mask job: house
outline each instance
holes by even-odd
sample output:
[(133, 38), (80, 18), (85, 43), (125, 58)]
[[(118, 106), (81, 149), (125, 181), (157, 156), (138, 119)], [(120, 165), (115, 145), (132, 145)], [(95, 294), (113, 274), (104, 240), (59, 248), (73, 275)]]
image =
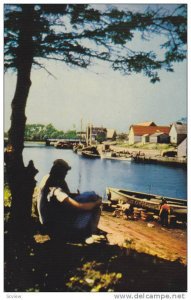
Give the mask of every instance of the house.
[(150, 135), (149, 138), (149, 142), (152, 143), (169, 143), (170, 139), (169, 135), (165, 133), (161, 132), (155, 132), (155, 133)]
[(111, 141), (116, 140), (116, 134), (117, 136), (115, 129), (107, 129), (107, 135), (106, 136), (107, 140), (113, 140)]
[(107, 133), (107, 129), (102, 127), (98, 127), (88, 126), (86, 130), (86, 140), (87, 144), (91, 144), (91, 142), (99, 141), (103, 141), (106, 140)]
[(182, 157), (187, 157), (187, 138), (185, 138), (177, 147), (177, 155), (179, 158)]
[(142, 143), (144, 144), (148, 142), (149, 142), (149, 134), (144, 134), (142, 137)]
[(92, 127), (91, 133), (92, 139), (93, 140), (98, 140), (100, 138), (104, 140), (106, 139), (107, 131), (107, 129), (102, 127)]
[(175, 122), (177, 123), (173, 123), (170, 130), (169, 134), (170, 138), (170, 143), (178, 145), (179, 144), (187, 137), (187, 124), (183, 124), (180, 122)]
[[(147, 141), (143, 139), (146, 139), (146, 136), (145, 135), (149, 135), (149, 136), (156, 133), (164, 134), (169, 135), (170, 127), (168, 126), (158, 126), (154, 125), (150, 126), (134, 125), (133, 124), (130, 128), (129, 135), (129, 143), (130, 145), (135, 143), (140, 142)], [(145, 138), (143, 137), (144, 136), (145, 136)], [(148, 141), (148, 136), (147, 139)]]

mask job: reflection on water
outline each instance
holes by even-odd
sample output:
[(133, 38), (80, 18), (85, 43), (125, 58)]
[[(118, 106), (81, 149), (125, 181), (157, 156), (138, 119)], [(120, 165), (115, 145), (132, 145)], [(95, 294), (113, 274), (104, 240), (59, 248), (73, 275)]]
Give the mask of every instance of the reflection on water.
[(27, 146), (24, 150), (24, 161), (26, 165), (31, 158), (35, 162), (35, 167), (40, 171), (36, 176), (36, 180), (39, 181), (44, 175), (48, 173), (55, 159), (61, 158), (67, 161), (72, 167), (67, 176), (67, 181), (72, 192), (78, 189), (82, 192), (88, 190), (95, 190), (98, 194), (103, 195), (107, 186), (111, 186), (121, 188), (125, 188), (138, 191), (149, 192), (162, 195), (187, 199), (187, 171), (182, 168), (176, 168), (171, 166), (139, 163), (124, 161), (115, 161), (96, 159), (86, 159), (76, 154), (71, 150), (56, 149), (53, 147), (48, 147), (41, 145), (37, 146), (37, 144), (27, 144)]

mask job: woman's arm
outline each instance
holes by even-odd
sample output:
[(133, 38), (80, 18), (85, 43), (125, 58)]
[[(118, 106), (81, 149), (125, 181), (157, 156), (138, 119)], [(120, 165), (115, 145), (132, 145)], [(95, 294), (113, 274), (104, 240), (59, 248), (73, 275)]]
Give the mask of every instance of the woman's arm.
[(73, 199), (69, 197), (67, 197), (64, 201), (64, 203), (66, 203), (71, 206), (77, 209), (82, 210), (86, 210), (88, 211), (94, 209), (96, 207), (101, 205), (101, 201), (99, 198), (98, 200), (94, 202), (84, 203), (80, 203)]
[(50, 194), (56, 196), (57, 200), (62, 203), (64, 203), (71, 207), (75, 208), (79, 210), (87, 210), (87, 211), (91, 210), (96, 207), (101, 205), (101, 200), (99, 197), (98, 200), (86, 203), (81, 203), (75, 200), (62, 191), (60, 188), (52, 188), (52, 191), (51, 189)]

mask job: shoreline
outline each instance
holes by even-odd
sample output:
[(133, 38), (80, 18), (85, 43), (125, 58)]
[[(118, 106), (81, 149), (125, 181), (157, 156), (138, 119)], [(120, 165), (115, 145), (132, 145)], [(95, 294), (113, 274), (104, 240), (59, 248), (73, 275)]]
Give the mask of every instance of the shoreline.
[[(169, 157), (165, 157), (161, 156), (161, 151), (163, 150), (155, 149), (149, 149), (139, 148), (125, 147), (117, 145), (112, 145), (111, 144), (110, 149), (116, 152), (128, 152), (133, 156), (135, 160), (133, 161), (138, 162), (144, 163), (163, 164), (167, 164), (175, 166), (187, 167), (187, 159), (185, 158)], [(99, 145), (98, 148), (101, 152), (101, 148)]]
[[(126, 147), (118, 145), (114, 145), (110, 144), (110, 149), (116, 152), (128, 152), (133, 156), (135, 160), (133, 161), (138, 162), (144, 163), (163, 164), (183, 167), (187, 168), (187, 158), (167, 157), (165, 157), (161, 156), (162, 149), (155, 149), (135, 148), (126, 146)], [(34, 141), (25, 141), (25, 143), (29, 145), (31, 144), (46, 145), (46, 143), (41, 141), (42, 142)], [(99, 152), (103, 152), (102, 151), (103, 144), (98, 144), (97, 147)]]
[[(136, 252), (141, 253), (148, 254), (154, 257), (165, 259), (171, 261), (180, 261), (183, 265), (187, 265), (187, 229), (179, 227), (173, 228), (174, 227), (165, 228), (155, 221), (151, 222), (147, 222), (140, 220), (133, 221), (131, 220), (125, 220), (121, 217), (113, 217), (112, 214), (106, 211), (102, 211), (102, 214), (100, 219), (99, 228), (107, 233), (107, 238), (110, 245), (117, 245), (121, 247), (129, 248), (129, 250), (136, 250)], [(152, 224), (152, 228), (151, 226), (147, 224)]]

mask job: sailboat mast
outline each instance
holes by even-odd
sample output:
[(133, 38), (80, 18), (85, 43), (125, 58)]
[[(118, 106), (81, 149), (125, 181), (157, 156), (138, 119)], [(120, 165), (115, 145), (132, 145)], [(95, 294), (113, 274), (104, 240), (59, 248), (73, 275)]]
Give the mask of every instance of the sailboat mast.
[(89, 122), (86, 129), (86, 143), (88, 147), (89, 144)]
[(92, 143), (92, 124), (90, 122), (90, 146)]

